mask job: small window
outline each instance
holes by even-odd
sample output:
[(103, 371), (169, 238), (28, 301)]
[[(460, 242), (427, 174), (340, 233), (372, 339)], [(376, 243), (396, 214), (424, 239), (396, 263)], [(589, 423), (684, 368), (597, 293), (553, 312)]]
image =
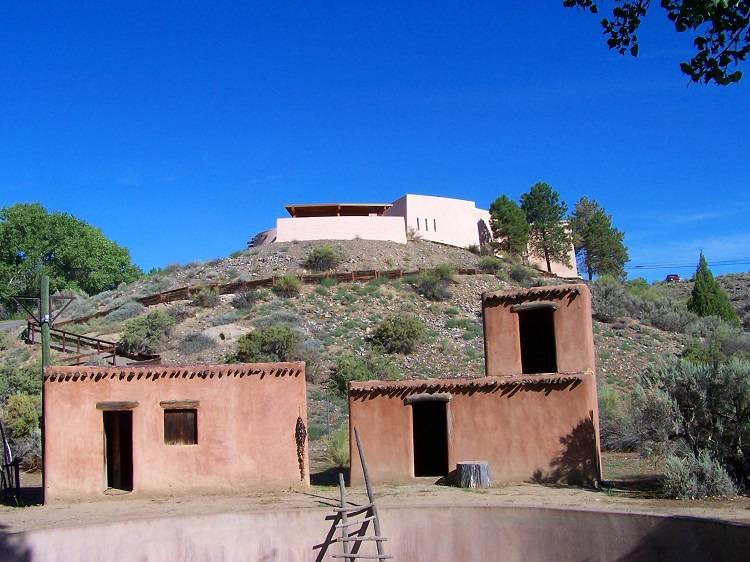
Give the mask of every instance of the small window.
[(197, 409), (164, 409), (164, 443), (170, 445), (188, 445), (197, 444)]
[(432, 230), (436, 232), (436, 219), (433, 219), (433, 227), (435, 228)]
[(420, 220), (421, 219), (417, 218), (417, 230), (420, 230)]
[(428, 224), (428, 220), (429, 219), (425, 218), (425, 230), (428, 231), (429, 231)]

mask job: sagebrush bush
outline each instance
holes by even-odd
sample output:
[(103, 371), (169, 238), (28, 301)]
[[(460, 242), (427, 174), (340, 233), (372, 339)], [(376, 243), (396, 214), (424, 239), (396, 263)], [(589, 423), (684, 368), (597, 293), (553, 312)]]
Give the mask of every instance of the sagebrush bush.
[(6, 400), (9, 396), (17, 394), (37, 395), (41, 394), (42, 386), (42, 378), (41, 365), (38, 361), (33, 364), (22, 367), (10, 362), (5, 362), (0, 365), (0, 402)]
[(518, 264), (514, 264), (511, 268), (509, 272), (509, 278), (518, 283), (523, 285), (530, 282), (533, 278), (531, 271), (528, 267)]
[(415, 291), (420, 295), (429, 300), (436, 301), (448, 300), (451, 296), (449, 288), (449, 281), (440, 277), (436, 272), (429, 270), (420, 273), (410, 279)]
[(750, 442), (737, 436), (750, 435), (750, 408), (738, 405), (750, 404), (750, 362), (735, 359), (721, 363), (696, 363), (685, 360), (672, 359), (640, 375), (633, 392), (633, 412), (641, 441), (667, 445), (673, 448), (679, 445), (692, 452), (696, 459), (704, 450), (723, 466), (736, 481), (745, 481), (750, 475)]
[(666, 459), (663, 482), (663, 492), (667, 497), (679, 499), (694, 499), (710, 497), (720, 497), (729, 498), (737, 496), (737, 488), (727, 472), (721, 464), (710, 456), (709, 452), (704, 450), (697, 455), (688, 454), (683, 457), (671, 455)]
[(125, 303), (105, 316), (104, 318), (105, 322), (114, 323), (124, 321), (142, 314), (145, 310), (144, 306), (136, 301), (132, 300)]
[(212, 326), (218, 326), (230, 324), (235, 322), (240, 319), (243, 315), (241, 311), (237, 310), (231, 310), (231, 311), (221, 314), (215, 317), (211, 318), (211, 322)]
[(219, 292), (216, 288), (206, 287), (198, 292), (193, 298), (191, 302), (193, 306), (204, 308), (212, 308), (218, 305), (220, 301)]
[(290, 274), (285, 274), (278, 278), (272, 288), (272, 290), (276, 295), (284, 297), (293, 297), (299, 294), (301, 290), (302, 284), (297, 276)]
[(294, 328), (298, 327), (302, 323), (302, 318), (295, 312), (288, 310), (275, 310), (266, 315), (257, 317), (252, 324), (259, 328), (265, 328), (278, 325), (282, 325)]
[(381, 347), (387, 353), (400, 353), (407, 354), (411, 352), (419, 341), (424, 337), (425, 331), (425, 326), (422, 321), (413, 316), (405, 314), (396, 314), (380, 322), (374, 331), (372, 339), (373, 343)]
[(124, 351), (131, 353), (154, 353), (162, 346), (175, 323), (174, 318), (162, 310), (157, 309), (144, 316), (137, 317), (128, 321), (118, 343), (118, 347)]
[(351, 353), (345, 353), (339, 356), (334, 367), (332, 367), (329, 382), (329, 388), (339, 396), (346, 397), (349, 381), (378, 380), (394, 380), (400, 378), (400, 372), (398, 367), (392, 359), (373, 350), (362, 356)]
[(21, 460), (20, 467), (24, 470), (29, 472), (42, 469), (42, 452), (41, 429), (37, 427), (27, 435), (22, 437), (10, 439), (9, 441), (14, 457)]
[(178, 303), (170, 306), (166, 309), (166, 313), (172, 318), (175, 323), (179, 323), (195, 315), (195, 311), (190, 307), (183, 303)]
[(349, 465), (350, 450), (349, 445), (349, 434), (348, 425), (344, 424), (329, 434), (325, 439), (323, 455), (324, 460), (338, 468), (343, 468)]
[(601, 448), (605, 450), (631, 450), (639, 446), (639, 437), (632, 418), (632, 408), (629, 402), (626, 402), (614, 386), (606, 384), (599, 389), (598, 394)]
[(346, 257), (342, 249), (327, 244), (312, 248), (308, 253), (304, 265), (308, 268), (314, 271), (328, 271), (336, 268)]
[(495, 274), (503, 269), (504, 265), (503, 260), (495, 256), (483, 256), (479, 261), (479, 269), (484, 272)]
[(688, 325), (685, 331), (691, 337), (683, 353), (683, 357), (694, 362), (722, 362), (734, 357), (742, 359), (750, 359), (750, 335), (735, 324), (724, 320), (717, 316), (710, 316), (696, 319)]
[(456, 274), (456, 268), (453, 264), (445, 262), (437, 265), (432, 270), (437, 277), (442, 280), (446, 282), (452, 282)]
[(195, 332), (186, 335), (179, 344), (179, 351), (184, 354), (193, 354), (213, 348), (217, 345), (217, 341), (205, 334), (199, 332)]
[(622, 284), (617, 280), (608, 276), (601, 276), (591, 284), (593, 316), (597, 320), (610, 323), (628, 314), (627, 302), (628, 296)]
[(39, 423), (41, 416), (41, 395), (15, 394), (8, 397), (2, 409), (2, 417), (5, 428), (10, 438), (17, 439), (27, 437), (40, 427)]
[(264, 328), (260, 328), (243, 335), (238, 340), (236, 353), (229, 360), (240, 362), (273, 362), (294, 360), (299, 357), (300, 347), (302, 338), (298, 332), (287, 326), (271, 326)]
[(235, 294), (231, 302), (232, 307), (239, 310), (251, 310), (262, 297), (258, 290), (248, 290)]
[(451, 318), (444, 323), (447, 328), (458, 328), (464, 330), (463, 339), (468, 340), (481, 336), (483, 332), (482, 326), (478, 322), (465, 318)]

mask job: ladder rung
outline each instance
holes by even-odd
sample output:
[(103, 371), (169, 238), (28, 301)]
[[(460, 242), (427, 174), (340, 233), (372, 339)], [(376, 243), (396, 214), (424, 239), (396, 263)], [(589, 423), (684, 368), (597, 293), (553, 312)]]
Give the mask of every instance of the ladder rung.
[(353, 512), (363, 511), (374, 507), (374, 504), (371, 503), (363, 505), (355, 506), (350, 506), (343, 508), (336, 508), (333, 510), (340, 513), (344, 512), (348, 513)]
[(387, 560), (394, 557), (389, 554), (331, 554), (331, 558), (366, 558), (370, 560)]
[(375, 516), (369, 516), (364, 518), (345, 523), (346, 524), (338, 524), (337, 523), (336, 528), (342, 528), (362, 524), (375, 519)]
[(335, 540), (342, 542), (347, 542), (368, 541), (385, 541), (389, 540), (385, 537), (375, 536), (366, 536), (360, 537), (352, 536), (344, 538), (342, 537), (337, 537)]

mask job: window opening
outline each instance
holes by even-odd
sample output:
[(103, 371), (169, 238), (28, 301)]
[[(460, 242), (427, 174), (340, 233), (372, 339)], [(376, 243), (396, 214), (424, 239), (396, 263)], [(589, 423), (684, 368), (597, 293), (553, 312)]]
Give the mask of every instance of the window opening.
[(412, 403), (413, 429), (414, 475), (418, 477), (423, 476), (445, 476), (448, 472), (448, 444), (447, 421), (447, 403), (443, 401), (425, 401)]
[(188, 445), (197, 444), (197, 409), (164, 409), (164, 443), (170, 445)]
[(105, 445), (105, 459), (107, 487), (129, 491), (133, 491), (133, 465), (132, 442), (132, 410), (122, 411), (103, 411), (103, 418)]
[(538, 308), (518, 312), (522, 370), (523, 374), (553, 373), (557, 371), (556, 350), (556, 344), (554, 330), (554, 308)]

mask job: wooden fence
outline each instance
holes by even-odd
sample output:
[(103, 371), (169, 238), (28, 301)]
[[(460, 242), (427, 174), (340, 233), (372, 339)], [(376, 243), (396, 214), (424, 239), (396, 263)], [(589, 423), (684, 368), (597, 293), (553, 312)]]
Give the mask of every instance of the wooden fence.
[[(232, 294), (262, 288), (271, 288), (277, 283), (281, 276), (275, 276), (252, 280), (202, 284), (185, 286), (134, 299), (145, 307), (182, 300), (188, 300), (204, 289), (215, 289), (221, 294)], [(345, 272), (332, 272), (308, 274), (296, 276), (304, 284), (317, 284), (326, 279), (332, 279), (338, 282), (363, 282), (378, 279), (396, 279), (432, 270), (426, 267), (412, 270), (364, 270)], [(57, 326), (83, 322), (106, 315), (120, 307), (119, 305), (84, 316), (55, 323)], [(475, 275), (483, 272), (475, 268), (457, 268), (456, 273), (460, 275)]]

